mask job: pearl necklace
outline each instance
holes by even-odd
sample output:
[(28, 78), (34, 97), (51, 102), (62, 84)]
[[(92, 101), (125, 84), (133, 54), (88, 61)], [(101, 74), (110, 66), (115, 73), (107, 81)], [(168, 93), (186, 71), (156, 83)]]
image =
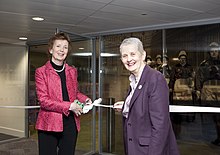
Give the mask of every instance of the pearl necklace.
[(65, 64), (63, 64), (63, 68), (60, 70), (53, 69), (57, 72), (62, 72), (65, 68)]

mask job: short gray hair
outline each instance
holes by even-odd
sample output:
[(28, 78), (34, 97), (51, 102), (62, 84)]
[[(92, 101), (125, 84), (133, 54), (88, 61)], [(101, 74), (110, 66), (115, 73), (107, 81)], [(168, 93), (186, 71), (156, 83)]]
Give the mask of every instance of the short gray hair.
[(140, 40), (140, 39), (133, 37), (129, 37), (131, 38), (127, 38), (123, 40), (120, 46), (120, 53), (121, 51), (122, 46), (131, 45), (135, 45), (140, 53), (143, 54), (144, 54), (145, 51), (143, 47), (143, 44)]

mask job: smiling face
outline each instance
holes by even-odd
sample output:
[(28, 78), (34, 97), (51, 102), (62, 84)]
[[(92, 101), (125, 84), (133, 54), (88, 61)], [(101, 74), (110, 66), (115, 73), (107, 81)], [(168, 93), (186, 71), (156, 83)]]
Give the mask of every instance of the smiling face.
[(145, 61), (144, 63), (146, 52), (142, 53), (138, 51), (138, 47), (134, 44), (129, 44), (121, 46), (120, 50), (121, 54), (121, 58), (122, 62), (127, 70), (129, 71), (136, 76), (136, 77), (140, 75), (141, 70), (145, 65)]
[(67, 56), (68, 52), (68, 50), (69, 44), (67, 40), (55, 40), (51, 49), (50, 48), (50, 52), (52, 55), (52, 59), (51, 57), (52, 62), (53, 62), (57, 65), (62, 65)]

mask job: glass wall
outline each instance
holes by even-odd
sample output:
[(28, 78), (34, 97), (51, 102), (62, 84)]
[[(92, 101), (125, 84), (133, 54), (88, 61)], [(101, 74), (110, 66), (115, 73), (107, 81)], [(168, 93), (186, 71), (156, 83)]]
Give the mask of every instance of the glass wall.
[[(113, 104), (114, 102), (123, 100), (127, 92), (129, 86), (129, 82), (128, 78), (129, 74), (123, 66), (120, 60), (119, 49), (120, 44), (124, 38), (131, 37), (138, 37), (143, 42), (144, 48), (147, 52), (146, 62), (153, 68), (163, 73), (166, 79), (170, 89), (170, 105), (174, 105), (185, 106), (213, 106), (218, 107), (219, 101), (219, 58), (218, 54), (211, 54), (211, 51), (216, 49), (209, 46), (212, 41), (220, 44), (219, 31), (219, 24), (160, 30), (111, 35), (100, 37), (99, 43), (99, 57), (96, 57), (97, 72), (99, 75), (96, 82), (96, 86), (99, 86), (99, 92), (95, 92), (96, 96), (103, 97), (103, 104)], [(217, 137), (219, 129), (217, 125), (219, 120), (219, 116), (212, 112), (202, 113), (190, 112), (192, 113), (181, 113), (173, 112), (171, 115), (172, 124), (180, 150), (182, 155), (189, 155), (195, 152), (201, 155), (219, 154), (220, 150), (218, 145), (218, 141), (214, 141)], [(121, 114), (110, 109), (104, 108), (99, 108), (97, 112), (99, 128), (95, 128), (99, 135), (92, 135), (97, 137), (99, 141), (97, 145), (100, 153), (104, 152), (121, 155), (124, 154), (123, 146), (122, 119)], [(80, 88), (83, 92), (89, 95), (93, 95), (91, 89), (91, 64), (90, 49), (79, 50), (82, 44), (90, 48), (90, 44), (87, 40), (73, 43), (73, 52), (67, 61), (77, 67), (79, 76)], [(86, 115), (82, 117), (82, 128), (77, 146), (79, 151), (84, 149), (84, 145), (87, 149), (91, 147), (91, 132), (88, 133), (88, 127), (91, 129), (91, 124), (88, 125), (88, 120), (91, 123), (91, 115)], [(30, 62), (32, 70), (46, 62), (47, 58), (47, 53), (38, 52), (38, 47), (31, 47)], [(46, 46), (42, 45), (44, 52), (46, 51)], [(83, 55), (87, 52), (87, 56)], [(213, 59), (209, 58), (213, 55)], [(213, 46), (217, 45), (214, 42)]]
[[(103, 98), (103, 104), (113, 104), (117, 101), (123, 101), (129, 86), (129, 82), (128, 78), (129, 74), (120, 61), (119, 46), (123, 39), (131, 36), (140, 38), (147, 53), (146, 63), (164, 74), (170, 89), (170, 105), (182, 106), (182, 110), (187, 106), (199, 106), (197, 107), (190, 107), (196, 112), (173, 112), (170, 114), (173, 127), (181, 154), (182, 155), (192, 155), (196, 154), (205, 155), (209, 155), (220, 154), (220, 143), (217, 139), (220, 134), (220, 117), (218, 113), (210, 112), (198, 113), (196, 108), (201, 107), (210, 107), (219, 108), (220, 86), (220, 62), (219, 58), (220, 30), (219, 32), (220, 24), (212, 24), (214, 25), (197, 26), (162, 30), (158, 30), (103, 36), (96, 43), (100, 45), (97, 51), (97, 57), (93, 58), (95, 53), (90, 39), (75, 39), (72, 44), (73, 48), (67, 60), (68, 64), (75, 66), (78, 71), (79, 90), (94, 99), (99, 96)], [(81, 130), (78, 138), (77, 149), (77, 154), (85, 154), (91, 151), (94, 146), (99, 147), (99, 153), (105, 152), (120, 155), (124, 154), (123, 146), (122, 119), (122, 115), (116, 111), (106, 108), (94, 108), (94, 110), (85, 115), (81, 115)], [(25, 105), (27, 79), (27, 75), (28, 62), (26, 48), (22, 46), (2, 45), (0, 47), (1, 56), (0, 77), (1, 86), (0, 91), (0, 106), (12, 106), (16, 105), (21, 106)], [(0, 129), (1, 133), (11, 136), (14, 138), (25, 136), (26, 122), (27, 118), (24, 109), (8, 108), (0, 107)], [(39, 104), (36, 97), (34, 76), (36, 67), (37, 68), (48, 62), (47, 45), (40, 43), (36, 45), (31, 45), (29, 51), (29, 69), (30, 73), (29, 84), (28, 105), (34, 106)], [(39, 108), (28, 110), (28, 132), (31, 139), (37, 140), (37, 131), (34, 129)], [(94, 85), (92, 75), (96, 75), (95, 84)], [(95, 73), (93, 67), (95, 63), (97, 67)], [(94, 117), (98, 120), (94, 125)], [(100, 88), (94, 91), (94, 86)], [(96, 141), (91, 140), (96, 137)]]
[[(220, 114), (208, 111), (201, 113), (196, 112), (198, 107), (219, 107), (220, 87), (220, 68), (219, 51), (220, 37), (219, 24), (199, 26), (162, 30), (131, 33), (115, 35), (110, 35), (102, 37), (100, 64), (101, 76), (101, 86), (102, 97), (106, 99), (105, 104), (111, 104), (117, 101), (124, 100), (129, 84), (128, 78), (129, 74), (124, 68), (120, 60), (119, 51), (119, 46), (123, 39), (132, 36), (137, 37), (142, 41), (147, 54), (146, 62), (153, 68), (163, 73), (170, 89), (170, 105), (180, 106), (184, 110), (186, 106), (199, 106), (197, 107), (192, 107), (195, 112), (174, 112), (170, 114), (173, 128), (175, 133), (180, 151), (182, 155), (187, 155), (196, 153), (202, 155), (211, 155), (220, 153)], [(103, 108), (100, 115), (103, 117), (102, 124), (101, 134), (102, 144), (102, 151), (121, 155), (125, 153), (123, 152), (122, 123), (122, 117), (120, 113)]]
[[(166, 30), (166, 42), (167, 52), (169, 59), (169, 64), (172, 69), (169, 85), (170, 89), (170, 104), (177, 105), (181, 105), (185, 106), (189, 105), (213, 107), (219, 107), (220, 103), (219, 101), (220, 95), (220, 73), (219, 66), (220, 68), (219, 50), (220, 38), (219, 23), (214, 25), (198, 26)], [(174, 131), (179, 144), (180, 149), (183, 154), (188, 154), (186, 153), (196, 151), (200, 154), (219, 154), (220, 150), (219, 146), (220, 142), (220, 128), (219, 121), (220, 115), (216, 113), (172, 113), (171, 116)], [(219, 139), (215, 141), (218, 137)]]
[[(157, 30), (104, 36), (98, 41), (99, 47), (99, 53), (95, 60), (97, 67), (97, 72), (96, 87), (99, 87), (99, 93), (96, 89), (94, 94), (103, 98), (103, 104), (113, 104), (114, 102), (124, 100), (129, 86), (128, 73), (120, 61), (119, 48), (120, 44), (124, 38), (131, 37), (138, 37), (142, 41), (147, 54), (146, 60), (147, 64), (163, 73), (166, 79), (170, 89), (170, 105), (184, 106), (205, 106), (218, 107), (219, 101), (219, 58), (218, 54), (213, 54), (218, 59), (210, 59), (211, 51), (215, 49), (209, 47), (210, 42), (220, 43), (219, 24), (211, 25), (199, 26), (161, 30)], [(219, 141), (214, 141), (217, 137), (217, 133), (220, 131), (217, 125), (220, 116), (213, 112), (198, 113), (195, 108), (195, 112), (188, 113), (188, 112), (183, 113), (175, 112), (171, 113), (172, 124), (180, 150), (182, 155), (189, 155), (195, 152), (201, 155), (219, 154), (220, 149), (217, 145)], [(95, 134), (89, 129), (92, 128), (91, 122), (92, 114), (82, 116), (82, 129), (80, 133), (77, 146), (78, 151), (82, 153), (92, 147), (91, 136), (99, 137), (99, 143), (95, 142), (99, 149), (100, 153), (105, 152), (120, 155), (124, 154), (122, 131), (122, 118), (121, 114), (111, 109), (105, 108), (99, 108), (96, 112), (99, 119), (96, 125), (99, 125)], [(69, 57), (67, 61), (78, 69), (78, 76), (80, 90), (90, 96), (92, 95), (91, 73), (92, 63), (91, 50), (90, 41), (83, 40), (74, 42), (73, 47), (73, 52)], [(32, 46), (30, 56), (31, 73), (38, 67), (44, 64), (48, 60), (46, 44), (38, 46)], [(33, 110), (29, 116), (29, 126), (33, 126), (38, 112)], [(34, 91), (30, 94), (29, 101), (30, 105), (38, 105), (34, 97), (35, 95)], [(32, 73), (30, 79), (30, 91), (34, 86), (34, 77)], [(31, 136), (37, 136), (33, 129)], [(88, 48), (81, 49), (81, 44)]]

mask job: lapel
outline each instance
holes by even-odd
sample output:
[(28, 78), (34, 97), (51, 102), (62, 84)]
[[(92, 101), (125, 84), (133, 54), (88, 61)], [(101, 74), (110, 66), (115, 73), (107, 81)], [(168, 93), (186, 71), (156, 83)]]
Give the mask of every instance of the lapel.
[[(62, 91), (60, 79), (59, 75), (54, 70), (50, 62), (51, 61), (48, 61), (45, 66), (45, 73), (47, 77), (48, 85), (48, 89), (50, 89), (49, 93), (49, 95), (53, 98), (59, 99), (61, 102), (62, 96)], [(57, 92), (55, 93), (50, 93), (51, 92)]]
[[(131, 86), (130, 86), (126, 96), (124, 99), (124, 104), (126, 99), (127, 98), (131, 91)], [(122, 110), (123, 111), (125, 103), (124, 105), (123, 103)]]
[(59, 75), (55, 72), (57, 71), (54, 71), (54, 70), (50, 62), (51, 61), (47, 61), (46, 66), (45, 64), (46, 68), (46, 74), (49, 74), (50, 77), (50, 73), (52, 75), (58, 76)]
[(77, 73), (74, 71), (72, 67), (70, 67), (67, 63), (66, 66), (65, 70), (66, 78), (66, 85), (69, 96), (70, 101), (73, 101), (75, 97), (75, 95), (73, 94), (76, 89), (77, 85), (76, 84), (77, 77)]
[(138, 84), (131, 99), (129, 109), (131, 109), (135, 101), (144, 87), (146, 87), (144, 88), (148, 87), (148, 85), (146, 81), (147, 81), (149, 76), (148, 76), (150, 69), (150, 68), (147, 64), (144, 68), (144, 69)]

